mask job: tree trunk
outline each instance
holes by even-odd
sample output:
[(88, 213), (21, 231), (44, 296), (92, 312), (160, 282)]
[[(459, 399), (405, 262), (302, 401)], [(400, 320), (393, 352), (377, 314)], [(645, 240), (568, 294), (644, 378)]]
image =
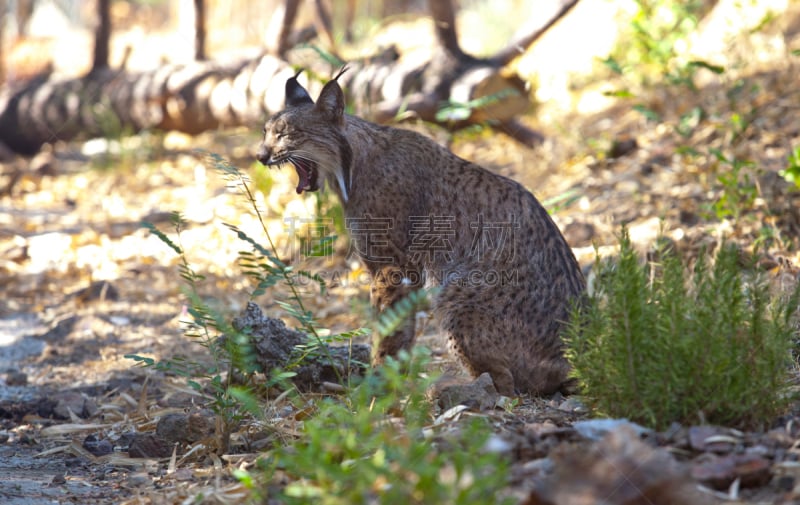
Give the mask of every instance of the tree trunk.
[(206, 17), (205, 0), (194, 0), (194, 20), (195, 24), (194, 53), (194, 59), (197, 61), (201, 61), (206, 59)]
[(292, 30), (299, 6), (300, 0), (281, 0), (273, 13), (269, 24), (267, 28), (264, 42), (268, 52), (278, 56), (283, 56), (290, 47), (289, 42)]
[(90, 73), (96, 73), (101, 70), (109, 68), (109, 50), (111, 31), (110, 6), (110, 0), (97, 0), (97, 8), (98, 24), (95, 31), (95, 42), (93, 56), (93, 62)]
[(0, 20), (4, 20), (0, 24), (0, 82), (6, 82), (5, 53), (5, 47), (4, 43), (5, 35), (5, 20), (8, 19), (7, 13), (8, 15), (9, 5), (4, 1), (0, 6)]

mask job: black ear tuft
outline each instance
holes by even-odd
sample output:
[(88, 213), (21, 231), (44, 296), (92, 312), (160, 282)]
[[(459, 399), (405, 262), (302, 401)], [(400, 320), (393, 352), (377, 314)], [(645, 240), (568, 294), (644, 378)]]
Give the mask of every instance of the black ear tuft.
[(345, 65), (336, 76), (325, 84), (318, 98), (316, 107), (326, 115), (332, 122), (341, 124), (343, 120), (344, 110), (344, 96), (341, 88), (338, 82), (338, 78), (348, 69)]
[(286, 106), (297, 106), (306, 103), (313, 104), (313, 100), (303, 86), (299, 84), (297, 79), (304, 69), (300, 69), (294, 77), (288, 79), (285, 86), (285, 100)]
[(331, 80), (336, 81), (338, 81), (339, 77), (340, 77), (349, 69), (345, 64), (340, 70), (336, 76)]

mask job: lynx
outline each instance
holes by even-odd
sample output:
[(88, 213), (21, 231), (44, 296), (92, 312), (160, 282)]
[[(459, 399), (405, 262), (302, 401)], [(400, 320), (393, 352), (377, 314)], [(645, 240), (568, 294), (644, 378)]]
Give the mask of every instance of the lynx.
[[(554, 222), (535, 197), (520, 184), (460, 158), (420, 133), (379, 125), (345, 113), (344, 95), (337, 81), (342, 72), (324, 85), (316, 103), (298, 81), (299, 73), (286, 81), (285, 109), (267, 120), (256, 158), (265, 166), (293, 165), (299, 178), (295, 192), (316, 191), (326, 182), (341, 199), (352, 244), (361, 260), (372, 275), (371, 302), (380, 313), (411, 291), (427, 286), (438, 286), (432, 311), (453, 352), (474, 377), (488, 371), (498, 391), (507, 396), (523, 393), (546, 395), (567, 389), (569, 368), (559, 334), (586, 285), (576, 259)], [(378, 344), (374, 358), (375, 365), (413, 345), (416, 334), (413, 320)]]

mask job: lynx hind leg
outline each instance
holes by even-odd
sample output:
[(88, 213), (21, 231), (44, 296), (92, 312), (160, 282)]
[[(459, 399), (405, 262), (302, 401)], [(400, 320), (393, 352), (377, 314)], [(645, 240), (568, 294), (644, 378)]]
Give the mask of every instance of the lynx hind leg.
[(448, 338), (448, 346), (450, 350), (473, 377), (477, 377), (483, 373), (489, 373), (498, 392), (505, 396), (511, 397), (517, 394), (517, 390), (509, 358), (500, 341), (492, 337), (492, 322), (479, 310), (466, 309), (460, 310), (441, 306), (437, 308), (442, 321), (442, 328)]
[(490, 356), (489, 348), (479, 352), (469, 344), (471, 338), (457, 332), (447, 331), (448, 345), (449, 349), (458, 359), (467, 371), (475, 378), (484, 373), (489, 373), (497, 391), (504, 396), (513, 397), (517, 393), (513, 376), (510, 369), (504, 362), (501, 355)]
[[(408, 270), (395, 266), (383, 266), (373, 276), (371, 290), (371, 303), (378, 315), (382, 315), (386, 310), (394, 305), (420, 286), (420, 274), (415, 270)], [(383, 363), (387, 357), (396, 356), (401, 350), (410, 350), (413, 345), (416, 336), (415, 315), (411, 313), (395, 332), (390, 335), (376, 337), (380, 339), (374, 346), (373, 365), (377, 366)]]

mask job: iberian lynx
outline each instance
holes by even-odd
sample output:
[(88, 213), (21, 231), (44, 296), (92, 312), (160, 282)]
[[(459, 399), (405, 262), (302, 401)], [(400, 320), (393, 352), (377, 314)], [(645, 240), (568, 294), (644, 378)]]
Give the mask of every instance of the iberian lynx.
[[(344, 95), (335, 77), (323, 87), (316, 104), (294, 76), (286, 82), (286, 108), (267, 120), (257, 159), (266, 166), (293, 164), (298, 176), (297, 193), (318, 190), (325, 181), (340, 197), (355, 249), (373, 277), (371, 301), (380, 312), (414, 289), (432, 285), (440, 286), (434, 302), (434, 315), (452, 350), (474, 376), (488, 371), (500, 393), (510, 396), (516, 393), (550, 394), (566, 388), (569, 367), (559, 335), (575, 301), (580, 298), (586, 285), (575, 257), (556, 225), (535, 197), (517, 182), (493, 173), (448, 151), (423, 135), (411, 131), (378, 125), (345, 113)], [(413, 345), (415, 333), (413, 320), (377, 345), (375, 363)]]

